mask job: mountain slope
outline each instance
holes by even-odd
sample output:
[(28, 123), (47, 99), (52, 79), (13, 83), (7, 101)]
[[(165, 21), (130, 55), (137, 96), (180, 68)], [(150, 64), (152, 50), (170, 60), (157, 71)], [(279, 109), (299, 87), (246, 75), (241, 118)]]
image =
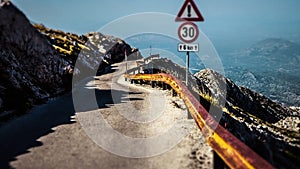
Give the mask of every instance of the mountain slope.
[(84, 35), (78, 35), (70, 33), (57, 30), (50, 29), (41, 24), (35, 24), (34, 27), (38, 30), (47, 38), (49, 42), (57, 51), (61, 57), (67, 61), (71, 65), (71, 69), (75, 69), (74, 68), (76, 61), (84, 65), (84, 67), (88, 69), (101, 71), (110, 64), (122, 61), (125, 59), (124, 52), (126, 51), (127, 55), (132, 57), (136, 57), (140, 58), (141, 56), (137, 48), (132, 48), (124, 41), (118, 38), (112, 36), (104, 35), (98, 32), (91, 32)]
[[(225, 103), (223, 107), (219, 107), (219, 105), (214, 105), (217, 107), (223, 112), (220, 122), (225, 128), (267, 160), (277, 168), (295, 168), (300, 167), (300, 163), (295, 159), (299, 159), (298, 151), (300, 151), (300, 136), (299, 132), (300, 128), (300, 112), (282, 106), (274, 102), (266, 97), (247, 88), (238, 86), (229, 79), (226, 78), (214, 71), (209, 69), (205, 69), (195, 74), (201, 83), (203, 83), (210, 89), (211, 93), (204, 93), (201, 95), (209, 95), (213, 97), (212, 101), (218, 99), (218, 97), (222, 97), (225, 99)], [(218, 91), (215, 86), (221, 86), (226, 84), (226, 92)], [(203, 92), (203, 90), (199, 87), (199, 91)]]
[[(0, 9), (0, 104), (0, 117), (9, 114), (23, 113), (35, 104), (39, 104), (70, 90), (72, 86), (72, 78), (74, 74), (77, 77), (84, 78), (95, 75), (87, 74), (85, 72), (102, 72), (108, 65), (124, 60), (126, 51), (127, 55), (136, 58), (141, 56), (137, 49), (131, 47), (123, 40), (111, 36), (107, 36), (97, 32), (89, 33), (86, 35), (78, 35), (57, 30), (50, 29), (40, 24), (32, 25), (22, 12), (10, 2), (3, 5)], [(80, 68), (75, 68), (76, 63)]]
[(45, 99), (52, 95), (60, 94), (64, 89), (64, 77), (66, 74), (65, 70), (68, 64), (61, 58), (59, 56), (44, 36), (39, 33), (30, 23), (26, 16), (11, 3), (4, 5), (0, 10), (0, 79), (1, 77), (0, 86), (0, 100), (2, 100), (2, 105), (1, 112), (5, 106), (5, 110), (16, 109), (23, 110), (29, 105)]

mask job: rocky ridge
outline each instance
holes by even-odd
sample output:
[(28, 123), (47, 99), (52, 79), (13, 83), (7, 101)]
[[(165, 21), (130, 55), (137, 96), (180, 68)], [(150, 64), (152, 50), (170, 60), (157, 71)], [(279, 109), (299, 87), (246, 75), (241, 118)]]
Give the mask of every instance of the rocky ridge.
[(112, 36), (104, 35), (99, 32), (91, 32), (85, 35), (79, 35), (63, 31), (50, 29), (41, 24), (35, 24), (34, 27), (42, 33), (48, 40), (51, 44), (57, 51), (61, 57), (65, 59), (70, 64), (72, 71), (76, 63), (79, 64), (83, 64), (85, 68), (89, 69), (94, 70), (102, 71), (105, 67), (113, 63), (119, 62), (124, 60), (125, 50), (127, 55), (133, 57), (132, 54), (139, 58), (142, 57), (136, 48), (132, 48), (124, 41), (119, 38), (116, 38)]
[[(124, 60), (126, 51), (128, 56), (141, 57), (137, 49), (131, 47), (121, 39), (95, 32), (79, 36), (75, 34), (50, 29), (40, 24), (32, 25), (27, 18), (12, 2), (8, 3), (4, 3), (0, 10), (0, 108), (0, 117), (14, 115), (19, 113), (23, 113), (34, 105), (42, 103), (53, 97), (60, 95), (70, 90), (72, 86), (72, 75), (83, 76), (86, 71), (102, 72), (108, 65)], [(81, 69), (75, 68), (75, 64), (79, 65)]]

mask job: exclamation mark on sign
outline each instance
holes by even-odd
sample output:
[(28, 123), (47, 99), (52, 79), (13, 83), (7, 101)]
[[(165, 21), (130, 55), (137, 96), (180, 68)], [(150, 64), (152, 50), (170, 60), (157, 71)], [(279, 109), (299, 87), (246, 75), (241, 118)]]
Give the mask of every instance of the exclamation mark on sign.
[(191, 5), (189, 3), (188, 7), (187, 5), (188, 15), (186, 16), (191, 17)]

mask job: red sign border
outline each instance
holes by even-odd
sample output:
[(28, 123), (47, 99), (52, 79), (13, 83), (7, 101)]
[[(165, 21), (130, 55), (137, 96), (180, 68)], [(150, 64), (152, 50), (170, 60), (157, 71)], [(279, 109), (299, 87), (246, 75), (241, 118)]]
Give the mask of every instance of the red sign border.
[[(195, 0), (185, 0), (185, 2), (181, 8), (177, 16), (175, 21), (177, 22), (188, 21), (200, 22), (204, 22), (204, 19), (202, 15), (196, 5), (194, 1)], [(182, 17), (183, 14), (185, 9), (187, 8), (188, 4), (189, 3), (190, 3), (195, 12), (198, 17), (199, 18), (191, 18), (187, 17), (183, 18)]]
[[(183, 25), (182, 23), (178, 29), (178, 33), (177, 31), (179, 39), (183, 42), (187, 43), (188, 44), (193, 42), (198, 39), (200, 32), (197, 25), (195, 23), (191, 22), (184, 22)], [(180, 32), (181, 28), (185, 26), (186, 25), (192, 25), (196, 30), (196, 36), (191, 40), (186, 40), (182, 38)]]

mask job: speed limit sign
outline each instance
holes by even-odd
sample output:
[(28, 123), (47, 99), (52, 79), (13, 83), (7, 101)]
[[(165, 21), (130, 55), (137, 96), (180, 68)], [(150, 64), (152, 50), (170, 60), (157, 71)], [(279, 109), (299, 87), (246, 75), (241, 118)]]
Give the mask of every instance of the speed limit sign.
[(191, 43), (198, 39), (199, 34), (199, 30), (196, 24), (195, 24), (191, 22), (187, 22), (183, 23), (179, 28), (178, 31), (178, 35), (181, 41), (185, 42), (186, 43)]

